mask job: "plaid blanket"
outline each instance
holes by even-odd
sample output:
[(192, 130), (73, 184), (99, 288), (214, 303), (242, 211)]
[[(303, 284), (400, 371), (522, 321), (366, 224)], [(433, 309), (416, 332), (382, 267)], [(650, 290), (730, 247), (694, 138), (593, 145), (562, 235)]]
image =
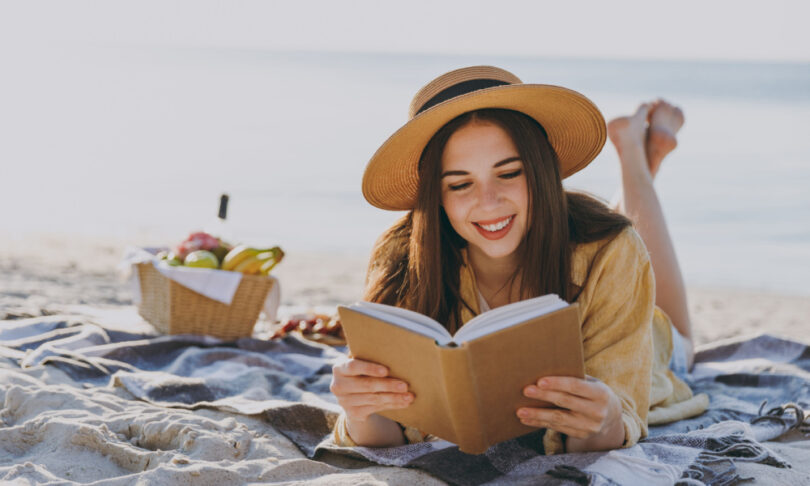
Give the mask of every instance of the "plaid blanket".
[(138, 399), (158, 406), (191, 409), (206, 407), (247, 415), (259, 414), (313, 459), (326, 451), (360, 457), (378, 464), (422, 469), (451, 484), (522, 484), (527, 483), (611, 485), (616, 484), (694, 484), (727, 485), (741, 480), (734, 463), (747, 460), (783, 469), (791, 466), (761, 443), (796, 428), (810, 434), (810, 419), (805, 419), (803, 410), (810, 408), (810, 346), (768, 335), (716, 344), (699, 351), (689, 385), (697, 392), (707, 392), (711, 398), (710, 410), (698, 417), (650, 429), (650, 436), (632, 448), (605, 452), (544, 456), (540, 431), (493, 446), (484, 455), (465, 455), (452, 444), (441, 440), (392, 448), (343, 448), (332, 443), (330, 431), (339, 410), (329, 390), (332, 364), (343, 357), (343, 350), (326, 347), (292, 336), (273, 341), (250, 339), (227, 342), (200, 336), (155, 336), (113, 331), (78, 317), (52, 316), (0, 322), (0, 362), (6, 367), (27, 368), (40, 365), (56, 367), (86, 387), (121, 387)]

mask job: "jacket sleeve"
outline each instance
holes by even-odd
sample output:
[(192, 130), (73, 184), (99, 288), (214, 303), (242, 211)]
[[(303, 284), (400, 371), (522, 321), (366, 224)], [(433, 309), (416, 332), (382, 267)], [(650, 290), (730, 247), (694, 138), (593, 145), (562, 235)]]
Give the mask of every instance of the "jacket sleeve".
[[(357, 443), (351, 438), (348, 431), (345, 412), (341, 412), (339, 415), (333, 428), (332, 438), (336, 445), (347, 447), (358, 447)], [(400, 425), (403, 430), (403, 434), (407, 444), (422, 442), (428, 440), (432, 440), (433, 436), (424, 433), (413, 427), (408, 427)]]
[[(649, 410), (652, 366), (652, 322), (655, 294), (655, 282), (648, 253), (640, 237), (632, 227), (628, 227), (595, 253), (577, 301), (581, 307), (583, 347), (586, 374), (595, 377), (609, 386), (621, 402), (625, 436), (623, 447), (630, 447), (647, 434), (647, 414)], [(562, 436), (548, 429), (543, 439), (547, 455), (563, 451)]]
[(333, 429), (333, 434), (332, 438), (337, 445), (345, 447), (357, 447), (357, 445), (351, 437), (348, 432), (345, 413), (341, 412), (338, 417)]

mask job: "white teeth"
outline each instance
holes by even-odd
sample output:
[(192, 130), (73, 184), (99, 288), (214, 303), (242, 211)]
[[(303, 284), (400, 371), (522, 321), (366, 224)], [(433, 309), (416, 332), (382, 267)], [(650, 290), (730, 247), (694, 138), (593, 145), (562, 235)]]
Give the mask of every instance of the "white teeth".
[(508, 225), (512, 221), (513, 216), (498, 223), (489, 225), (478, 225), (487, 231), (492, 232), (499, 231)]

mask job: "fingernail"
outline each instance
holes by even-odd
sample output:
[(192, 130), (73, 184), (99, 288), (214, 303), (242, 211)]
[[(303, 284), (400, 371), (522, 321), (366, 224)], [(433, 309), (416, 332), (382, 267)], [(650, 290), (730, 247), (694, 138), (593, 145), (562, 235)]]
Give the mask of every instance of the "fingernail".
[(404, 399), (405, 401), (410, 402), (413, 398), (413, 396), (409, 394), (404, 397)]
[(387, 374), (387, 369), (384, 367), (378, 367), (377, 369), (377, 373), (380, 375), (384, 375)]
[(535, 394), (539, 392), (539, 390), (537, 387), (533, 386), (529, 386), (528, 388), (527, 386), (526, 392), (530, 394)]
[(528, 411), (524, 409), (520, 409), (519, 411), (518, 409), (518, 416), (520, 417), (524, 417), (524, 418), (529, 416), (529, 412)]
[(544, 387), (549, 386), (549, 380), (545, 379), (541, 379), (539, 382), (539, 386)]
[(396, 385), (396, 389), (399, 391), (406, 391), (407, 389), (407, 385), (404, 383), (399, 383)]

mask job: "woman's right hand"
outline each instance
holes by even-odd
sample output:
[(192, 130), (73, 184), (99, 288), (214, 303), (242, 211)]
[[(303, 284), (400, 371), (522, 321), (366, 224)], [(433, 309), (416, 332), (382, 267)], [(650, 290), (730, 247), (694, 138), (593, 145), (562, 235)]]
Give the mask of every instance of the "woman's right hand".
[(345, 412), (349, 422), (366, 422), (372, 414), (384, 410), (406, 408), (412, 403), (414, 396), (408, 392), (408, 384), (401, 380), (388, 377), (388, 368), (379, 364), (353, 358), (333, 366), (333, 377), (330, 389)]

